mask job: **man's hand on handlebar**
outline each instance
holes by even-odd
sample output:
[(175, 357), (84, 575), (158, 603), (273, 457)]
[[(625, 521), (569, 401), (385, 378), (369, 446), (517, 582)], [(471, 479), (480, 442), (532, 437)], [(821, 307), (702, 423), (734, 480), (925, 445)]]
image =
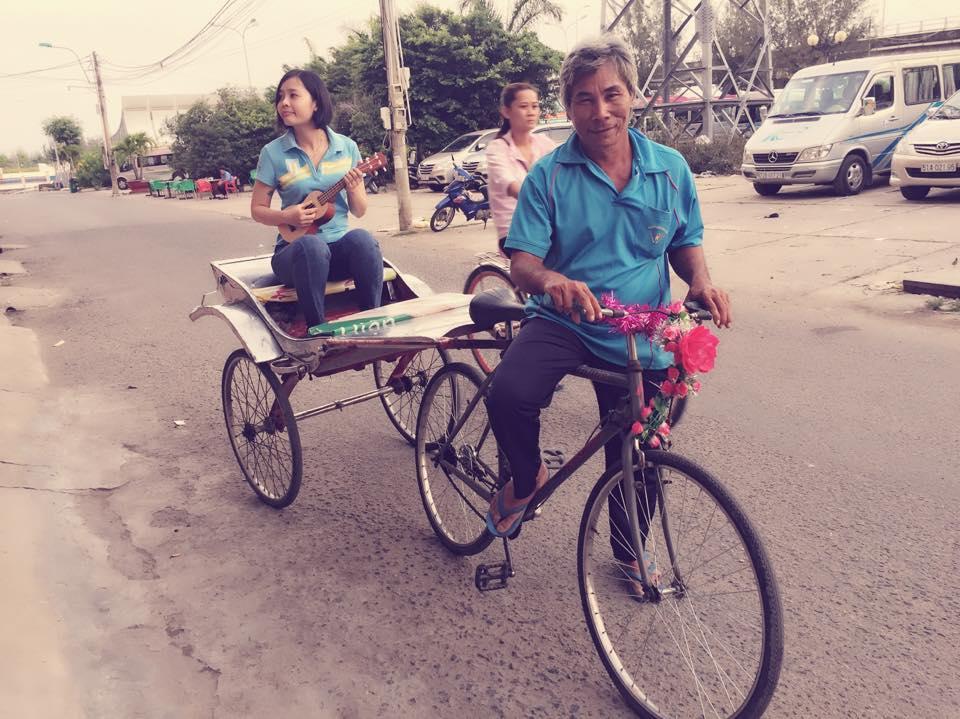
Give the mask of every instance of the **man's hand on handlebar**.
[(579, 324), (582, 318), (590, 322), (598, 321), (601, 317), (601, 309), (599, 303), (586, 284), (582, 282), (569, 279), (556, 273), (551, 273), (552, 275), (544, 284), (543, 292), (550, 296), (555, 309), (570, 316), (573, 322)]
[(685, 301), (696, 301), (711, 313), (715, 324), (719, 327), (730, 327), (732, 321), (731, 304), (728, 294), (723, 290), (709, 283), (697, 285), (691, 285)]

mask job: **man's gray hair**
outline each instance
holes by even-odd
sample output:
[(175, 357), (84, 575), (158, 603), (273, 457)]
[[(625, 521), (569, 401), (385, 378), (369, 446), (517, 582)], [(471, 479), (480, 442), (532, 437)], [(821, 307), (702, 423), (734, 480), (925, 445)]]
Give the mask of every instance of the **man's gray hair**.
[(569, 109), (573, 88), (584, 76), (592, 74), (608, 62), (612, 62), (616, 68), (619, 76), (626, 86), (631, 96), (636, 97), (638, 93), (638, 75), (634, 56), (630, 49), (620, 37), (611, 33), (606, 33), (601, 36), (581, 42), (574, 47), (563, 61), (560, 73), (560, 82), (564, 107)]

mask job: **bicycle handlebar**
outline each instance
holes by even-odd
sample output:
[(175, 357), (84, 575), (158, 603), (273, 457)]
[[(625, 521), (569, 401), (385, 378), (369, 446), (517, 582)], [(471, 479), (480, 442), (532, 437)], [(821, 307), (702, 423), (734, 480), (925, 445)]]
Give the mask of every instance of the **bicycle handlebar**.
[[(704, 308), (695, 301), (686, 301), (684, 305), (692, 319), (698, 322), (708, 321), (712, 319), (712, 315), (710, 311)], [(607, 308), (601, 308), (601, 315), (605, 318), (620, 318), (624, 317), (628, 314), (622, 310), (615, 310)], [(666, 314), (657, 310), (649, 310), (648, 313), (657, 313)]]

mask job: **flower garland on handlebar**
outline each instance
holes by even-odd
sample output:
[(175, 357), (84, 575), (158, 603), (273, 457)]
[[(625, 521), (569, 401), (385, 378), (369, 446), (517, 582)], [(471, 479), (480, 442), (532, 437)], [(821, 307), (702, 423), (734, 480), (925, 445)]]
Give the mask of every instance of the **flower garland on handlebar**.
[[(653, 344), (674, 355), (674, 362), (667, 370), (667, 378), (660, 385), (658, 394), (641, 411), (642, 421), (635, 422), (630, 431), (643, 443), (656, 449), (670, 434), (668, 419), (673, 398), (683, 398), (698, 394), (702, 386), (696, 376), (712, 371), (716, 359), (719, 340), (708, 328), (698, 323), (679, 301), (653, 309), (648, 305), (623, 305), (610, 293), (602, 295), (601, 304), (611, 310), (622, 312), (623, 316), (607, 318), (603, 320), (612, 326), (612, 331), (624, 334), (642, 334)], [(642, 388), (637, 392), (642, 396)]]

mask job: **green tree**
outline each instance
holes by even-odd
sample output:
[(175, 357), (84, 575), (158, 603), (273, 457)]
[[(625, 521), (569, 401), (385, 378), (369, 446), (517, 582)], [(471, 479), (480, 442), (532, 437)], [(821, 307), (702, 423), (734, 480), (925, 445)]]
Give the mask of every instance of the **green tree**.
[(217, 92), (217, 98), (214, 102), (199, 101), (183, 113), (167, 122), (174, 139), (171, 145), (176, 169), (185, 169), (192, 177), (216, 175), (220, 167), (227, 167), (234, 175), (245, 176), (256, 167), (261, 148), (276, 136), (274, 126), (275, 112), (271, 104), (258, 95), (225, 87)]
[[(461, 15), (422, 4), (414, 11), (399, 18), (405, 63), (412, 73), (409, 92), (412, 120), (407, 139), (423, 155), (437, 150), (458, 134), (478, 128), (496, 126), (499, 116), (497, 107), (500, 89), (509, 82), (528, 81), (540, 88), (547, 106), (556, 106), (556, 80), (562, 55), (546, 46), (531, 32), (510, 33), (489, 13), (477, 12)], [(383, 135), (378, 108), (387, 104), (385, 70), (379, 19), (373, 18), (364, 29), (354, 31), (345, 44), (333, 50), (331, 60), (315, 57), (308, 66), (322, 73), (335, 99), (336, 109), (335, 129), (348, 132), (360, 145), (371, 149), (380, 145)]]
[(509, 33), (516, 33), (532, 30), (535, 25), (544, 20), (563, 21), (563, 9), (559, 4), (550, 0), (515, 0), (509, 12), (509, 18), (504, 22), (501, 14), (496, 8), (492, 0), (461, 0), (460, 5), (461, 13), (469, 12), (484, 15), (499, 22)]
[(54, 116), (44, 121), (42, 127), (45, 134), (51, 138), (60, 155), (61, 159), (70, 162), (72, 166), (76, 165), (82, 151), (83, 141), (81, 126), (75, 118), (68, 116)]
[(130, 134), (114, 146), (114, 153), (119, 165), (127, 161), (133, 166), (136, 179), (138, 180), (142, 179), (142, 168), (140, 165), (139, 158), (155, 145), (155, 142), (143, 132)]
[(109, 180), (109, 173), (104, 167), (103, 151), (102, 145), (94, 144), (82, 150), (75, 164), (74, 178), (78, 181), (81, 187), (99, 188), (103, 186), (105, 176)]
[(662, 51), (662, 3), (657, 0), (636, 0), (627, 11), (615, 30), (633, 50), (636, 59), (640, 89), (642, 90)]

